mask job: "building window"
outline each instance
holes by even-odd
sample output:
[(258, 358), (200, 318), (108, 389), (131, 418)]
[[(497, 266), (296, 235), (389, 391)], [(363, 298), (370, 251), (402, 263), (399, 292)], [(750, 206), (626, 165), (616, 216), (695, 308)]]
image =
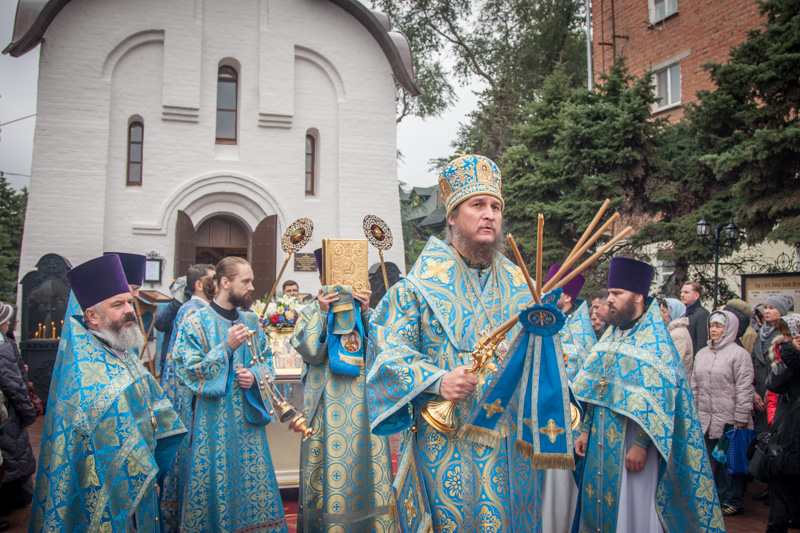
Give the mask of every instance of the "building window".
[(217, 144), (235, 144), (237, 140), (237, 117), (238, 95), (238, 75), (235, 69), (229, 66), (221, 66), (218, 73), (216, 140)]
[(142, 180), (143, 132), (143, 124), (140, 122), (133, 122), (129, 125), (128, 144), (128, 159), (127, 178), (126, 185), (131, 186), (142, 186)]
[(307, 133), (305, 141), (305, 196), (311, 196), (315, 195), (316, 185), (316, 140), (314, 136)]
[(678, 12), (678, 4), (677, 0), (649, 0), (650, 6), (649, 4), (651, 19), (651, 23), (656, 23)]
[(654, 75), (655, 79), (656, 93), (658, 100), (655, 105), (656, 110), (680, 104), (681, 100), (681, 86), (680, 63), (675, 63), (659, 70), (655, 71)]

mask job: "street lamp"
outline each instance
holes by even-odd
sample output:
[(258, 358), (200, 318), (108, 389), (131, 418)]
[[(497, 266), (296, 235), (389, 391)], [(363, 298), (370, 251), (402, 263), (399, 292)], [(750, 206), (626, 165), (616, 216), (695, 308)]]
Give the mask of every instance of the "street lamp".
[[(717, 309), (718, 299), (718, 281), (719, 259), (721, 243), (721, 239), (724, 231), (724, 237), (727, 242), (726, 245), (732, 248), (739, 237), (739, 230), (732, 217), (727, 227), (719, 223), (713, 230), (713, 240), (711, 243), (713, 247), (715, 260), (714, 283), (714, 296), (713, 309)], [(706, 219), (703, 215), (696, 228), (697, 234), (701, 241), (705, 243), (708, 238), (712, 236), (711, 224)]]

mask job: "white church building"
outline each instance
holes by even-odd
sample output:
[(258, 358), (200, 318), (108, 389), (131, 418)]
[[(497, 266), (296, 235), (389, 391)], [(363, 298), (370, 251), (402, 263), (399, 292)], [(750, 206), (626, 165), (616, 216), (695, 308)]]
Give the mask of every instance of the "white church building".
[[(387, 17), (353, 0), (19, 0), (12, 43), (3, 52), (17, 57), (41, 45), (37, 119), (29, 198), (21, 257), (20, 278), (33, 270), (45, 254), (59, 254), (75, 265), (110, 250), (139, 253), (162, 260), (162, 281), (145, 286), (163, 291), (194, 262), (214, 263), (226, 255), (241, 255), (253, 262), (259, 297), (268, 291), (286, 255), (280, 248), (280, 235), (293, 220), (304, 216), (314, 221), (314, 236), (303, 252), (312, 252), (324, 238), (364, 238), (361, 219), (369, 213), (383, 217), (395, 234), (395, 245), (385, 260), (404, 265), (397, 177), (395, 103), (396, 90), (420, 94), (413, 75), (410, 48), (404, 35), (392, 31)], [(317, 272), (294, 271), (291, 263), (283, 277), (298, 281), (302, 292), (317, 292)], [(369, 264), (379, 261), (377, 251), (372, 249)]]

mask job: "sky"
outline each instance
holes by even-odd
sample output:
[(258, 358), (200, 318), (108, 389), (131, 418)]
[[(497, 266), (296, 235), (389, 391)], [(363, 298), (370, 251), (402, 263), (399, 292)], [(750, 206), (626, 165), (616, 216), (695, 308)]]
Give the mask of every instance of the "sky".
[[(14, 58), (8, 55), (0, 55), (0, 169), (10, 184), (18, 189), (29, 184), (35, 124), (35, 116), (7, 124), (8, 123), (36, 113), (36, 97), (38, 77), (39, 47), (19, 58)], [(12, 41), (13, 26), (17, 0), (0, 0), (0, 52)]]
[[(6, 124), (36, 113), (36, 100), (38, 76), (39, 46), (18, 59), (7, 55), (0, 55), (0, 168), (11, 185), (18, 189), (29, 185), (36, 116)], [(397, 135), (398, 148), (403, 155), (402, 161), (398, 161), (398, 180), (413, 186), (429, 186), (437, 183), (437, 172), (429, 170), (429, 161), (434, 158), (445, 157), (454, 152), (450, 144), (456, 137), (460, 123), (469, 121), (466, 115), (477, 107), (477, 97), (474, 93), (475, 88), (456, 86), (457, 102), (441, 117), (424, 120), (414, 117), (405, 117), (398, 126)], [(0, 51), (11, 42), (17, 0), (0, 0)]]

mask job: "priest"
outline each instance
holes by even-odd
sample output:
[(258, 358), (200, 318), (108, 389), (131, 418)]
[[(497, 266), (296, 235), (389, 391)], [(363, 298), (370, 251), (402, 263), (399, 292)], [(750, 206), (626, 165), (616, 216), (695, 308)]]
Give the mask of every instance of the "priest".
[(31, 513), (30, 531), (122, 531), (159, 532), (158, 483), (173, 459), (175, 450), (187, 431), (153, 376), (141, 364), (133, 350), (144, 342), (133, 308), (133, 298), (118, 256), (112, 254), (93, 259), (70, 270), (65, 276), (84, 315), (68, 317), (70, 334), (59, 351), (56, 367), (59, 371), (52, 384), (42, 440), (39, 467)]
[(658, 304), (648, 294), (654, 271), (649, 264), (623, 257), (611, 259), (608, 280), (608, 318), (612, 329), (592, 349), (573, 383), (574, 394), (586, 405), (580, 435), (575, 444), (575, 454), (585, 458), (580, 490), (579, 531), (658, 532), (724, 531), (725, 529), (688, 377), (661, 316)]
[[(294, 328), (291, 344), (303, 357), (304, 416), (310, 421), (315, 434), (303, 443), (301, 454), (301, 485), (298, 524), (304, 532), (392, 531), (395, 527), (390, 511), (392, 496), (392, 465), (388, 437), (372, 434), (366, 414), (365, 378), (366, 327), (370, 316), (370, 290), (355, 291), (349, 286), (333, 285), (322, 287), (314, 301), (303, 308)], [(322, 276), (321, 248), (315, 251), (318, 270)], [(337, 473), (344, 474), (344, 479), (337, 480)]]
[(192, 393), (189, 433), (190, 445), (188, 452), (180, 526), (182, 533), (203, 533), (211, 531), (288, 532), (282, 502), (267, 440), (266, 425), (273, 420), (268, 398), (269, 377), (274, 377), (272, 354), (257, 316), (249, 310), (253, 297), (253, 272), (249, 262), (239, 257), (226, 257), (217, 264), (214, 276), (217, 292), (209, 305), (184, 318), (179, 327), (171, 353), (178, 378)]

